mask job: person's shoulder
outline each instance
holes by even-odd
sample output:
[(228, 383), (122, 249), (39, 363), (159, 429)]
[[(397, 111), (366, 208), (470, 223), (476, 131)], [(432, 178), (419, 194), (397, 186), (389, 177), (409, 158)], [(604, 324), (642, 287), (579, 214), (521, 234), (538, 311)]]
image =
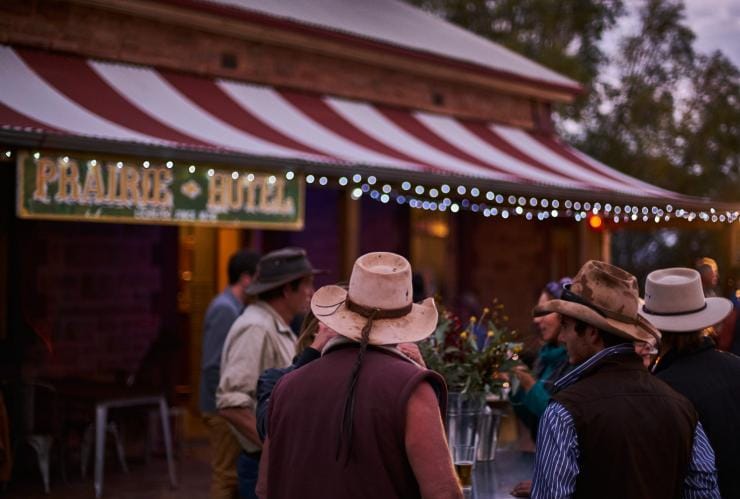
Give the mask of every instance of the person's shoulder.
[(239, 335), (247, 331), (254, 332), (256, 336), (262, 333), (266, 333), (272, 323), (270, 313), (254, 305), (248, 305), (244, 311), (238, 317), (231, 326), (229, 336)]
[(232, 312), (238, 314), (241, 307), (237, 303), (234, 298), (229, 297), (226, 292), (222, 292), (213, 298), (209, 304), (207, 311), (207, 313), (212, 313)]

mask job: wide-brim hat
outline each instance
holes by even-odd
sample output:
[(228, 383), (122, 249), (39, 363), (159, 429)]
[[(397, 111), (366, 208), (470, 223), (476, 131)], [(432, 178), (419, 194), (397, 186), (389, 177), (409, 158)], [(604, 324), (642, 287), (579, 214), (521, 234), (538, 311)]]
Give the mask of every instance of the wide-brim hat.
[(249, 295), (257, 295), (284, 285), (294, 280), (307, 276), (326, 273), (322, 270), (314, 269), (302, 248), (288, 247), (273, 251), (265, 255), (259, 260), (254, 278), (250, 283), (245, 292)]
[(598, 329), (635, 341), (649, 341), (653, 338), (659, 341), (660, 333), (650, 322), (639, 315), (639, 291), (636, 277), (620, 268), (600, 261), (591, 260), (585, 263), (574, 278), (571, 284), (565, 286), (560, 299), (551, 300), (533, 310), (535, 316), (556, 312), (582, 321)]
[(660, 330), (668, 332), (691, 332), (701, 330), (719, 323), (731, 312), (733, 306), (731, 301), (725, 298), (717, 297), (705, 297), (702, 286), (700, 273), (694, 269), (686, 268), (669, 268), (654, 271), (647, 275), (645, 286), (645, 299), (639, 313), (650, 321)]
[(428, 298), (417, 304), (413, 303), (412, 280), (411, 266), (405, 258), (397, 254), (385, 252), (375, 252), (363, 255), (355, 261), (347, 289), (334, 285), (325, 286), (316, 291), (312, 297), (311, 306), (312, 311), (317, 318), (339, 334), (352, 340), (361, 341), (363, 330), (371, 318), (371, 325), (368, 343), (374, 345), (385, 345), (419, 341), (429, 336), (436, 329), (438, 314), (433, 298)]

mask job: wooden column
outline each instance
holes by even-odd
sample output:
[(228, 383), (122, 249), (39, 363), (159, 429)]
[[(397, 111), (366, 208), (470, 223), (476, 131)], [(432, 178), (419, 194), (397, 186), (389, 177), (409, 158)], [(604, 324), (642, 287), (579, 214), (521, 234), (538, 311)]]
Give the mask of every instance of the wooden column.
[(243, 247), (243, 231), (236, 229), (231, 229), (221, 228), (217, 230), (217, 251), (216, 274), (217, 290), (223, 290), (228, 284), (228, 263), (229, 259), (232, 255)]
[(340, 237), (342, 242), (341, 255), (341, 273), (339, 280), (346, 281), (349, 279), (353, 265), (359, 254), (360, 248), (361, 212), (361, 201), (351, 199), (350, 190), (345, 190), (343, 195), (340, 199), (339, 205), (340, 215)]

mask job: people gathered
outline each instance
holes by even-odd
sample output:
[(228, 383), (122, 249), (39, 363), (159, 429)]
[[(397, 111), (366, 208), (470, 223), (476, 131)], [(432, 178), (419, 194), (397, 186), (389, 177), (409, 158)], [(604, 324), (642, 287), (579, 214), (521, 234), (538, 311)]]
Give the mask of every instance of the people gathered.
[[(230, 267), (230, 288), (215, 300), (206, 322), (208, 353), (204, 352), (204, 381), (211, 391), (203, 410), (211, 429), (214, 448), (227, 440), (226, 427), (240, 444), (238, 458), (221, 450), (214, 459), (214, 497), (226, 497), (237, 473), (240, 498), (456, 498), (464, 496), (449, 450), (445, 427), (447, 390), (443, 377), (427, 368), (416, 344), (434, 333), (439, 319), (434, 299), (421, 297), (409, 263), (402, 255), (384, 252), (367, 253), (355, 260), (348, 286), (327, 285), (314, 292), (315, 271), (302, 248), (283, 248), (261, 257), (254, 274), (254, 263)], [(740, 498), (740, 357), (717, 350), (707, 329), (724, 321), (734, 304), (707, 291), (708, 269), (670, 268), (648, 274), (642, 299), (636, 277), (622, 269), (601, 261), (587, 261), (573, 278), (549, 282), (542, 290), (532, 320), (543, 343), (531, 370), (521, 365), (509, 372), (511, 406), (530, 431), (536, 446), (532, 482), (519, 482), (512, 495), (537, 498)], [(288, 325), (304, 317), (299, 339)], [(217, 309), (225, 310), (217, 328), (213, 318)], [(247, 294), (253, 297), (242, 313)]]

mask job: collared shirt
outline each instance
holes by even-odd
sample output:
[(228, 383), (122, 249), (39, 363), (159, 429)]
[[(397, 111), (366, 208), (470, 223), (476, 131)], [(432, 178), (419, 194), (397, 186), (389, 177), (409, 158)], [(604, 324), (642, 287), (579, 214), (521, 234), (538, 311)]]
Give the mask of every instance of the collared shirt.
[[(578, 459), (580, 455), (574, 421), (571, 415), (562, 404), (551, 400), (540, 422), (531, 495), (535, 499), (572, 497), (575, 493), (577, 477), (579, 473)], [(695, 428), (693, 447), (688, 470), (684, 483), (683, 499), (720, 498), (717, 484), (714, 453), (700, 423)], [(556, 390), (562, 389), (578, 381), (587, 370), (602, 359), (615, 354), (633, 351), (633, 344), (623, 344), (604, 349), (587, 360), (555, 383)]]
[[(277, 367), (285, 367), (290, 365), (295, 351), (295, 337), (289, 327), (270, 305), (262, 301), (257, 301), (249, 306), (232, 326), (225, 341), (221, 362), (221, 375), (216, 397), (218, 409), (233, 407), (243, 407), (256, 412), (256, 392), (259, 375), (266, 369)], [(245, 450), (249, 452), (254, 452), (260, 449), (235, 431), (237, 437)]]
[(231, 327), (243, 310), (245, 305), (227, 288), (213, 299), (210, 303), (204, 318), (202, 348), (200, 391), (200, 410), (205, 413), (212, 413), (216, 411), (216, 391), (219, 383), (221, 359), (224, 342)]

